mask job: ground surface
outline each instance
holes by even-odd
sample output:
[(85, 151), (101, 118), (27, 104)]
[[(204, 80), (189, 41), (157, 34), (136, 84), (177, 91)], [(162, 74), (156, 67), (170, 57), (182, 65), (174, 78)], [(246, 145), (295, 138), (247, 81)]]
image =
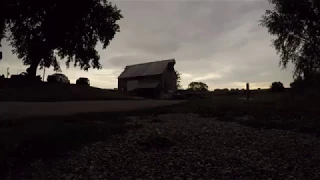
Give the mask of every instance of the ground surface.
[(126, 134), (115, 135), (110, 141), (97, 143), (89, 145), (78, 151), (73, 152), (62, 158), (51, 161), (37, 161), (33, 163), (27, 179), (123, 179), (200, 179), (302, 179), (320, 179), (320, 154), (320, 140), (313, 136), (303, 134), (292, 131), (276, 130), (266, 130), (247, 127), (236, 123), (218, 121), (213, 118), (202, 118), (192, 114), (169, 114), (157, 116), (140, 118), (134, 116), (132, 124), (140, 124), (144, 128), (130, 131)]
[(320, 149), (320, 128), (319, 97), (314, 96), (310, 97), (285, 93), (267, 93), (265, 94), (252, 94), (252, 99), (248, 100), (238, 96), (221, 96), (208, 99), (191, 100), (181, 104), (159, 107), (152, 109), (142, 109), (138, 111), (114, 113), (110, 112), (92, 113), (86, 113), (69, 116), (31, 118), (21, 121), (12, 120), (0, 122), (0, 179), (59, 179), (189, 179), (271, 179), (319, 179)]
[(58, 102), (0, 102), (0, 121), (2, 120), (18, 118), (38, 117), (41, 116), (62, 116), (71, 115), (79, 113), (104, 112), (128, 111), (140, 109), (144, 109), (162, 106), (177, 104), (184, 101), (177, 101), (155, 100), (110, 100), (108, 101), (80, 101)]
[(121, 92), (85, 86), (80, 85), (70, 84), (40, 83), (40, 84), (21, 87), (0, 89), (0, 101), (8, 101), (31, 102), (47, 102), (68, 101), (72, 101), (101, 100), (125, 100), (136, 99), (126, 94)]

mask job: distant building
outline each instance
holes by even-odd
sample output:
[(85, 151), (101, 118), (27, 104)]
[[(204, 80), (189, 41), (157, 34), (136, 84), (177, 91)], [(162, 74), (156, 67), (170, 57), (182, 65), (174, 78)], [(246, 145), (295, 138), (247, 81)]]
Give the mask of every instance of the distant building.
[(146, 97), (157, 98), (170, 97), (177, 89), (177, 76), (174, 67), (175, 63), (175, 59), (170, 59), (168, 60), (164, 60), (145, 63), (133, 65), (126, 66), (124, 70), (118, 78), (118, 90), (123, 91), (136, 93), (138, 95)]

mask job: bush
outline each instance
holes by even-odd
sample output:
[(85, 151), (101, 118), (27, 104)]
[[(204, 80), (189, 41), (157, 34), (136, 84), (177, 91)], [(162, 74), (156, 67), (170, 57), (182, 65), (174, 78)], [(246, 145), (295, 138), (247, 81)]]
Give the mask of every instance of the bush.
[(229, 90), (226, 88), (222, 89), (214, 89), (214, 92), (220, 92), (227, 93)]
[(285, 89), (283, 83), (279, 82), (273, 82), (270, 87), (270, 91), (273, 92), (283, 92)]
[(320, 88), (320, 74), (316, 74), (314, 75), (308, 80), (305, 79), (300, 76), (296, 77), (292, 83), (290, 83), (290, 87), (295, 90), (301, 90), (307, 88)]
[(301, 76), (297, 77), (291, 84), (290, 82), (290, 87), (295, 90), (299, 90), (303, 89), (303, 88), (305, 85), (303, 78)]
[(239, 94), (239, 90), (235, 89), (231, 89), (231, 90), (226, 93), (230, 95), (235, 95)]

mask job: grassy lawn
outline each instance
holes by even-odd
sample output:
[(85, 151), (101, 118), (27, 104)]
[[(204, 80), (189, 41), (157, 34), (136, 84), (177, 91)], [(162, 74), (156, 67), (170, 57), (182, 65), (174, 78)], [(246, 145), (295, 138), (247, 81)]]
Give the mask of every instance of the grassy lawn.
[(73, 116), (56, 118), (48, 117), (15, 121), (1, 122), (0, 127), (0, 171), (13, 173), (19, 172), (19, 168), (28, 165), (32, 160), (42, 158), (46, 159), (61, 155), (66, 152), (80, 148), (84, 145), (99, 141), (105, 141), (113, 135), (120, 133), (124, 133), (133, 128), (142, 128), (139, 126), (130, 126), (126, 125), (127, 117), (132, 115), (143, 116), (152, 114), (179, 113), (192, 113), (199, 114), (206, 117), (216, 117), (222, 121), (234, 121), (244, 125), (259, 128), (268, 128), (296, 130), (305, 133), (310, 133), (319, 134), (320, 124), (317, 120), (320, 116), (318, 111), (320, 107), (316, 97), (309, 99), (305, 97), (294, 96), (289, 93), (264, 93), (262, 94), (253, 94), (253, 99), (247, 101), (240, 95), (212, 97), (211, 99), (202, 99), (189, 101), (183, 104), (131, 112), (123, 113), (97, 113), (81, 114)]
[(6, 88), (0, 90), (0, 101), (14, 101), (37, 102), (42, 102), (63, 101), (67, 101), (88, 100), (127, 100), (136, 99), (136, 98), (120, 92), (97, 88), (93, 87), (81, 86), (73, 84), (59, 84), (41, 83), (41, 84), (30, 86), (18, 88)]
[(307, 133), (320, 133), (320, 121), (317, 120), (320, 118), (319, 108), (320, 110), (319, 97), (301, 96), (291, 94), (287, 92), (285, 93), (259, 93), (251, 95), (253, 98), (249, 100), (245, 100), (245, 97), (240, 95), (224, 96), (214, 96), (210, 99), (206, 99), (190, 101), (181, 105), (170, 108), (166, 107), (155, 109), (154, 108), (153, 113), (192, 113), (199, 114), (206, 117), (218, 117), (219, 120), (226, 121), (235, 121), (241, 124), (254, 127), (261, 128), (289, 129)]

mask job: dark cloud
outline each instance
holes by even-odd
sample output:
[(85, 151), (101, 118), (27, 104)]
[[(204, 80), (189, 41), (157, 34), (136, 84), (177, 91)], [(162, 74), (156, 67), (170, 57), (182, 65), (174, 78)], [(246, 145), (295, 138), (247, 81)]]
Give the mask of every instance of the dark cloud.
[(156, 57), (146, 55), (142, 56), (138, 55), (124, 55), (122, 56), (116, 56), (109, 59), (109, 62), (112, 66), (124, 69), (126, 67), (124, 66), (135, 64), (141, 63), (154, 61), (157, 60), (162, 60), (160, 59), (153, 59)]

